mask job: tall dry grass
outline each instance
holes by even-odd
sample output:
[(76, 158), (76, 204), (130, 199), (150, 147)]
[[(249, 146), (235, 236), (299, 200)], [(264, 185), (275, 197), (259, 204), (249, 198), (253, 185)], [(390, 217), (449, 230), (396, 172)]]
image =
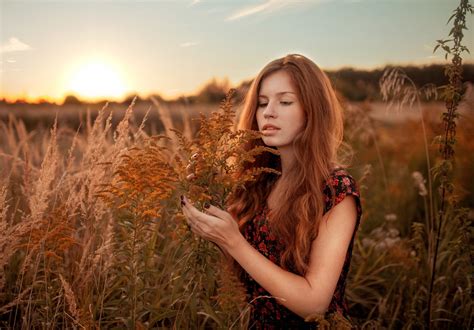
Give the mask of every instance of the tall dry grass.
[[(145, 131), (147, 114), (140, 125), (132, 125), (134, 100), (116, 127), (112, 128), (112, 112), (106, 115), (107, 104), (101, 109), (93, 122), (88, 115), (82, 134), (56, 122), (49, 133), (37, 131), (27, 133), (22, 122), (12, 117), (0, 127), (2, 140), (8, 142), (1, 147), (2, 172), (6, 174), (0, 193), (2, 222), (0, 284), (4, 293), (0, 298), (1, 325), (17, 327), (112, 327), (245, 328), (248, 311), (242, 286), (222, 257), (221, 252), (213, 245), (195, 237), (185, 225), (182, 214), (178, 213), (179, 194), (187, 190), (201, 205), (206, 199), (222, 206), (228, 194), (239, 184), (233, 177), (243, 163), (266, 149), (242, 153), (238, 147), (248, 139), (257, 137), (233, 129), (234, 123), (229, 99), (224, 105), (224, 112), (201, 117), (196, 138), (191, 134), (196, 125), (185, 119), (183, 132), (177, 130), (168, 109), (164, 105), (155, 104), (167, 130), (160, 136), (150, 136)], [(189, 168), (186, 164), (192, 153), (201, 155), (193, 158), (193, 180), (186, 180)], [(265, 169), (247, 175), (248, 180)], [(42, 139), (32, 139), (37, 134)], [(30, 151), (40, 149), (33, 155)]]
[[(113, 173), (120, 170), (131, 151), (145, 150), (151, 138), (146, 121), (132, 125), (133, 109), (133, 103), (124, 113), (121, 123), (113, 128), (106, 106), (95, 119), (84, 122), (81, 130), (74, 131), (58, 122), (50, 131), (27, 131), (20, 120), (12, 117), (0, 128), (2, 177), (0, 193), (1, 235), (0, 241), (2, 250), (0, 321), (4, 327), (166, 327), (245, 328), (248, 312), (239, 290), (238, 282), (225, 267), (216, 266), (221, 253), (213, 246), (208, 247), (207, 261), (196, 267), (196, 251), (191, 234), (178, 214), (170, 212), (180, 201), (175, 195), (167, 207), (161, 207), (162, 213), (149, 215), (149, 222), (133, 215), (128, 208), (111, 207), (100, 195), (113, 181)], [(346, 104), (346, 138), (355, 148), (353, 171), (363, 189), (364, 217), (361, 231), (356, 238), (352, 265), (346, 293), (354, 319), (361, 328), (376, 328), (424, 327), (420, 318), (427, 295), (428, 272), (419, 270), (427, 267), (427, 238), (425, 229), (420, 227), (429, 211), (425, 207), (426, 195), (419, 194), (422, 180), (415, 187), (412, 173), (417, 171), (426, 176), (426, 164), (423, 134), (433, 138), (440, 125), (435, 119), (425, 121), (425, 134), (419, 122), (409, 120), (400, 124), (386, 123), (372, 119), (370, 104), (360, 105)], [(433, 307), (437, 327), (462, 327), (471, 324), (470, 279), (466, 272), (467, 252), (459, 237), (459, 219), (448, 223), (441, 245), (443, 250)], [(466, 116), (457, 128), (462, 156), (474, 152), (474, 146), (468, 137), (474, 118)], [(464, 191), (464, 201), (469, 200), (467, 181), (472, 165), (468, 157), (459, 157), (463, 166), (456, 178), (458, 192)], [(166, 138), (157, 139), (155, 147), (162, 148), (176, 143), (172, 134)], [(189, 121), (186, 137), (191, 142), (198, 127), (196, 122)], [(167, 148), (168, 158), (177, 155), (178, 149)], [(429, 145), (430, 158), (435, 156), (436, 149)], [(167, 130), (175, 129), (174, 121), (168, 121)], [(169, 109), (160, 104), (162, 117)]]

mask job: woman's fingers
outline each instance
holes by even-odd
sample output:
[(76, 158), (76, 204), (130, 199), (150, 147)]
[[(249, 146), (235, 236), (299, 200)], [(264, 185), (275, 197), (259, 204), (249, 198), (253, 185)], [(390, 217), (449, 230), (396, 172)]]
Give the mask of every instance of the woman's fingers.
[(184, 205), (182, 209), (184, 214), (185, 215), (187, 220), (190, 225), (195, 226), (196, 226), (198, 221), (197, 220), (193, 214), (192, 215), (191, 211), (185, 206)]
[(187, 210), (190, 215), (198, 220), (199, 214), (200, 213), (189, 200), (185, 197), (184, 198), (184, 203), (183, 209)]
[(195, 220), (201, 222), (206, 222), (204, 223), (210, 222), (214, 220), (219, 220), (214, 218), (216, 217), (211, 217), (200, 211), (185, 197), (184, 196), (184, 200), (185, 204), (184, 207), (188, 210), (190, 215), (192, 215)]
[(184, 205), (182, 206), (183, 212), (186, 217), (188, 222), (191, 226), (191, 230), (200, 236), (216, 243), (222, 241), (222, 233), (218, 230), (219, 224), (222, 224), (222, 220), (212, 215), (204, 213), (195, 208), (185, 197), (184, 199)]
[(185, 215), (188, 225), (193, 232), (202, 236), (203, 231), (199, 223), (188, 210), (184, 207), (183, 208), (183, 214)]
[(182, 211), (185, 216), (186, 221), (188, 225), (192, 227), (193, 225), (193, 223), (188, 212), (184, 207), (183, 205), (182, 210)]
[(234, 220), (231, 215), (227, 212), (223, 210), (212, 205), (208, 205), (210, 206), (205, 210), (210, 214), (216, 216), (217, 218), (224, 219), (230, 221), (234, 221)]
[(189, 224), (201, 232), (205, 232), (207, 227), (209, 227), (208, 222), (211, 219), (204, 218), (207, 216), (206, 215), (198, 210), (184, 197), (184, 203), (185, 203), (182, 208), (183, 212), (187, 219)]

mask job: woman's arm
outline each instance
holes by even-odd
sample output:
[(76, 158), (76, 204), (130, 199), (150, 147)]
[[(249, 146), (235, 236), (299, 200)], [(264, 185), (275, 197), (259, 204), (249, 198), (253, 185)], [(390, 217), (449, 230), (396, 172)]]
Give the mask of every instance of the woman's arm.
[(250, 245), (241, 234), (236, 223), (228, 213), (218, 208), (211, 206), (207, 211), (210, 215), (200, 212), (188, 202), (182, 208), (192, 227), (193, 231), (205, 238), (213, 241), (222, 247), (244, 268), (247, 273), (284, 306), (304, 318), (316, 313), (324, 313), (328, 308), (336, 287), (345, 259), (348, 247), (354, 231), (357, 213), (354, 198), (348, 195), (329, 212), (325, 214), (320, 224), (318, 237), (314, 240), (311, 247), (309, 269), (304, 277), (285, 270), (273, 263)]

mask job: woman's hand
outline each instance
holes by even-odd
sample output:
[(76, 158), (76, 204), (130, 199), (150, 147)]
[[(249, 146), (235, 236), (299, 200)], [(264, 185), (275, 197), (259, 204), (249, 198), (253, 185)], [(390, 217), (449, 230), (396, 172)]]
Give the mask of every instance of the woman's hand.
[(220, 247), (227, 251), (237, 243), (243, 237), (240, 231), (237, 223), (229, 213), (212, 205), (209, 205), (204, 213), (195, 208), (189, 200), (184, 196), (181, 203), (183, 212), (189, 225), (194, 233), (205, 239), (215, 243)]

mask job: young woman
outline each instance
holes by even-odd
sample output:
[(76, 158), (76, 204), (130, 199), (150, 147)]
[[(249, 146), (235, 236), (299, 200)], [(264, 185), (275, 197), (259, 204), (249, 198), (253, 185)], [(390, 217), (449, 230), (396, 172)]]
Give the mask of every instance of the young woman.
[(360, 221), (361, 212), (360, 195), (355, 181), (339, 164), (337, 153), (342, 141), (343, 131), (342, 110), (328, 78), (316, 64), (302, 55), (292, 54), (268, 63), (254, 80), (247, 94), (239, 125), (240, 129), (260, 130), (264, 137), (251, 142), (255, 145), (264, 145), (278, 149), (280, 156), (265, 153), (249, 166), (261, 166), (274, 168), (280, 171), (281, 175), (264, 173), (254, 182), (247, 184), (245, 189), (238, 191), (228, 203), (227, 212), (212, 205), (206, 205), (208, 211), (200, 212), (184, 196), (181, 206), (193, 232), (215, 243), (238, 263), (242, 270), (242, 280), (247, 289), (249, 301), (253, 307), (249, 327), (254, 328), (314, 328), (317, 324), (304, 322), (310, 315), (338, 312), (348, 318), (347, 306), (344, 297), (345, 283), (350, 263), (354, 237)]

